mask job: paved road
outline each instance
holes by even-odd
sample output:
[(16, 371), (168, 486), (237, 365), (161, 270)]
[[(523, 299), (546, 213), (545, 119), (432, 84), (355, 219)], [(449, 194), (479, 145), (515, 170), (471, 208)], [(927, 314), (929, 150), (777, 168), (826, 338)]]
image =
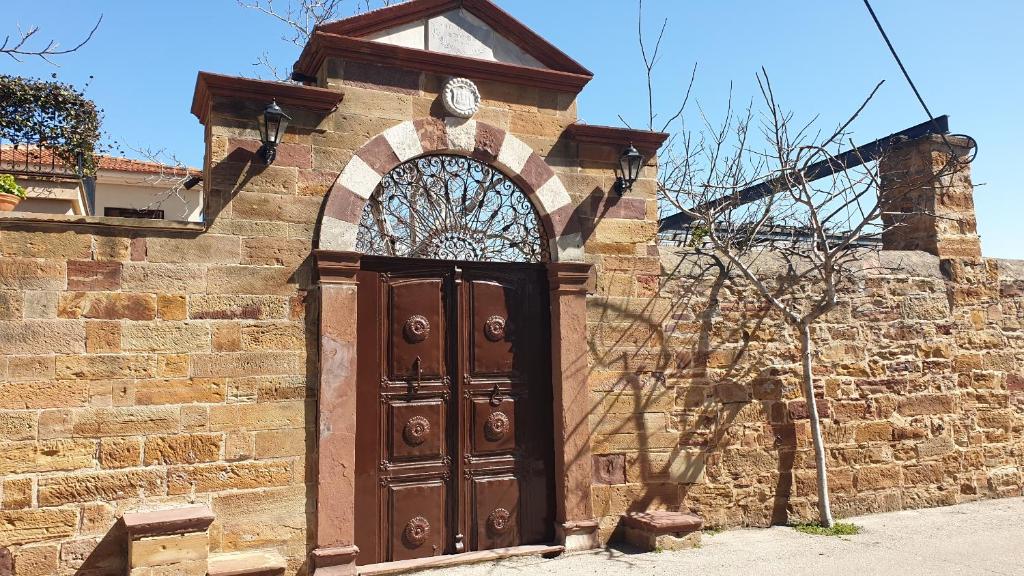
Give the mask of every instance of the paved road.
[(732, 530), (704, 537), (702, 548), (688, 551), (634, 554), (613, 550), (567, 555), (557, 559), (521, 558), (421, 573), (425, 576), (518, 576), (526, 575), (603, 576), (641, 575), (646, 576), (873, 576), (877, 575), (922, 576), (968, 575), (973, 576), (1024, 576), (1024, 497), (972, 503), (943, 508), (872, 515), (849, 520), (864, 528), (859, 535), (839, 538), (805, 535), (786, 528)]

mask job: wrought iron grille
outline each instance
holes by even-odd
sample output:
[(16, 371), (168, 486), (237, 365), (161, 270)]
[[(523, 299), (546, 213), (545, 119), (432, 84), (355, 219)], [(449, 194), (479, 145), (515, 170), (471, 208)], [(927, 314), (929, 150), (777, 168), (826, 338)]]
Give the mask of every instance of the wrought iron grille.
[(540, 262), (548, 260), (548, 246), (534, 208), (525, 193), (504, 174), (490, 166), (468, 157), (451, 155), (429, 155), (405, 162), (388, 173), (368, 202), (361, 218), (357, 249), (365, 254), (387, 256), (451, 260), (505, 262)]

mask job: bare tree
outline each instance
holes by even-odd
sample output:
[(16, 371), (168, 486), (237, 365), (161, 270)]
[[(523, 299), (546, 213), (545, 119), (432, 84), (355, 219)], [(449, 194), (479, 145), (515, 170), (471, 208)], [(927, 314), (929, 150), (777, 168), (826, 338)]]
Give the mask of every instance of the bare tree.
[(0, 47), (0, 52), (19, 62), (26, 58), (39, 58), (53, 65), (58, 65), (50, 58), (66, 55), (77, 51), (87, 44), (93, 37), (102, 22), (103, 17), (101, 14), (97, 21), (85, 38), (75, 46), (68, 48), (64, 48), (55, 40), (49, 40), (44, 46), (33, 46), (33, 40), (41, 30), (38, 26), (33, 26), (23, 29), (19, 26), (17, 36), (13, 38), (8, 33)]
[[(306, 43), (316, 28), (328, 22), (340, 19), (350, 14), (373, 9), (375, 0), (287, 0), (283, 8), (279, 2), (276, 6), (273, 0), (236, 0), (240, 7), (256, 11), (274, 19), (284, 26), (287, 32), (282, 36), (282, 40), (301, 49)], [(264, 51), (253, 65), (264, 68), (277, 80), (287, 80), (289, 75), (280, 73), (278, 68), (272, 61), (268, 51)], [(390, 6), (394, 0), (379, 0), (380, 6)]]
[[(800, 379), (810, 425), (817, 472), (818, 504), (821, 526), (834, 526), (828, 487), (827, 468), (816, 394), (814, 324), (845, 302), (855, 279), (868, 265), (868, 251), (881, 249), (882, 217), (892, 226), (921, 211), (898, 198), (879, 195), (880, 183), (874, 164), (854, 154), (840, 155), (841, 149), (857, 149), (850, 136), (850, 127), (883, 84), (876, 85), (860, 107), (834, 130), (822, 133), (814, 128), (816, 118), (801, 124), (778, 103), (767, 74), (763, 69), (757, 78), (762, 101), (737, 111), (733, 107), (731, 89), (724, 120), (714, 124), (699, 106), (700, 128), (693, 132), (686, 127), (683, 111), (691, 95), (688, 87), (681, 106), (671, 119), (680, 122), (660, 160), (659, 190), (663, 213), (676, 212), (683, 224), (677, 238), (692, 250), (712, 259), (727, 276), (742, 278), (799, 336), (801, 364)], [(652, 53), (644, 47), (642, 26), (639, 33), (646, 72), (651, 79), (665, 26)], [(947, 173), (957, 169), (959, 160), (952, 152), (943, 171)], [(648, 124), (653, 128), (655, 116), (653, 94), (649, 99)], [(915, 182), (901, 182), (901, 190), (914, 190)], [(822, 173), (822, 161), (831, 168)]]

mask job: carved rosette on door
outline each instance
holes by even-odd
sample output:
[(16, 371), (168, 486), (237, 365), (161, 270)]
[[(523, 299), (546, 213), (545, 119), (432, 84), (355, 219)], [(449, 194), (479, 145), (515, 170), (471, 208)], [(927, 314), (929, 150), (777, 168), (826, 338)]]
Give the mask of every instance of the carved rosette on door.
[[(366, 257), (360, 277), (360, 382), (380, 384), (359, 387), (356, 516), (361, 565), (552, 541), (554, 523), (550, 372), (548, 355), (546, 281), (542, 268), (535, 266), (403, 261)], [(378, 360), (362, 364), (364, 358)]]

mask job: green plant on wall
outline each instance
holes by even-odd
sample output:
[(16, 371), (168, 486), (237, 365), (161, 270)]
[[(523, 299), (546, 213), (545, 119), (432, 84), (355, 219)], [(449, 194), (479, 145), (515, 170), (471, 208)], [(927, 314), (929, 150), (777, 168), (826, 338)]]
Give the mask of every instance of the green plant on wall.
[(68, 84), (55, 81), (47, 81), (10, 75), (0, 75), (0, 140), (6, 145), (37, 145), (51, 151), (58, 161), (69, 167), (76, 168), (81, 163), (83, 175), (95, 174), (97, 149), (101, 134), (102, 111), (79, 90)]
[(26, 190), (18, 184), (13, 176), (9, 174), (0, 174), (0, 194), (12, 195), (22, 199), (26, 197)]

